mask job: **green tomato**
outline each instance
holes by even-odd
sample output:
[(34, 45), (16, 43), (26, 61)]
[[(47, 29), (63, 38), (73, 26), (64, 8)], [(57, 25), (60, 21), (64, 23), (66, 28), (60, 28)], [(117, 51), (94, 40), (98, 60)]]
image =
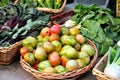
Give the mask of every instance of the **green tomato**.
[(67, 49), (66, 53), (65, 53), (68, 58), (75, 59), (78, 57), (78, 53), (72, 46), (71, 48)]
[(47, 60), (40, 62), (38, 65), (38, 69), (41, 70), (45, 69), (47, 67), (52, 67), (52, 66), (48, 60)]
[(66, 44), (69, 45), (74, 46), (77, 42), (75, 38), (75, 36), (68, 36), (68, 38), (66, 40)]
[(60, 51), (62, 47), (62, 44), (58, 41), (54, 40), (56, 41), (52, 41), (52, 43), (54, 46), (56, 51)]
[(62, 74), (60, 73), (66, 72), (66, 68), (61, 65), (57, 65), (59, 66), (54, 67), (57, 72), (57, 73)]
[(24, 59), (28, 64), (33, 65), (35, 62), (35, 58), (33, 54), (31, 53), (27, 53), (24, 55)]
[(28, 36), (27, 38), (23, 40), (22, 44), (24, 45), (22, 46), (30, 47), (34, 48), (37, 44), (37, 40), (33, 37), (32, 36)]
[(63, 46), (63, 47), (60, 51), (60, 53), (59, 51), (60, 56), (65, 55), (67, 50), (73, 46), (67, 45)]
[(81, 46), (81, 51), (86, 52), (87, 52), (89, 56), (93, 56), (95, 52), (93, 47), (88, 44), (83, 44), (82, 48)]
[(42, 42), (43, 37), (40, 35), (38, 35), (36, 39), (37, 39), (38, 42)]

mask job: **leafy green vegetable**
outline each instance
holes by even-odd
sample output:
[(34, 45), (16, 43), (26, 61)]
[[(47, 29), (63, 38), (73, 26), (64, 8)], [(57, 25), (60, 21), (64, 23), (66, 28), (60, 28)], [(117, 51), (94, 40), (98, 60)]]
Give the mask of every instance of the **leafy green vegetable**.
[(28, 7), (34, 7), (34, 9), (37, 5), (37, 0), (19, 0), (20, 4), (24, 4)]
[(95, 39), (95, 37), (96, 37), (99, 30), (100, 24), (98, 23), (96, 23), (96, 21), (89, 20), (85, 20), (81, 25), (82, 25), (80, 29), (81, 33), (88, 38), (92, 39), (91, 40)]
[(72, 20), (76, 22), (76, 23), (81, 25), (80, 29), (81, 33), (82, 34), (87, 38), (93, 40), (93, 41), (96, 45), (99, 51), (98, 51), (100, 56), (101, 55), (102, 55), (106, 53), (109, 47), (110, 46), (114, 46), (114, 42), (118, 41), (119, 39), (120, 41), (120, 35), (119, 37), (120, 31), (120, 19), (118, 18), (113, 18), (113, 15), (112, 17), (110, 9), (105, 9), (99, 6), (93, 4), (89, 6), (84, 6), (81, 4), (79, 4), (75, 6), (74, 11), (74, 16), (70, 19)]
[(1, 7), (13, 2), (13, 0), (0, 0), (0, 7)]
[(29, 7), (23, 4), (19, 4), (13, 5), (15, 4), (10, 4), (8, 5), (7, 5), (3, 7), (0, 8), (1, 12), (0, 10), (0, 15), (2, 15), (2, 19), (0, 19), (0, 38), (1, 38), (0, 42), (0, 46), (2, 47), (6, 47), (14, 43), (23, 39), (28, 36), (36, 36), (44, 26), (46, 26), (51, 19), (50, 16), (52, 15), (48, 14), (47, 14), (44, 12), (39, 11), (39, 12), (34, 8), (33, 7)]

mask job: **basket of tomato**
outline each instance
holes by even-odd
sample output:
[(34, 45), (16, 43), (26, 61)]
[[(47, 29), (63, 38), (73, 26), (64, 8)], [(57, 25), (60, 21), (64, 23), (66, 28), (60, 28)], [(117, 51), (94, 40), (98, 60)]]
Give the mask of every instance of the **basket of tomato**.
[(41, 30), (39, 35), (35, 37), (28, 36), (27, 38), (23, 40), (22, 44), (23, 46), (20, 50), (21, 55), (20, 59), (20, 63), (23, 68), (27, 71), (34, 75), (36, 78), (41, 79), (39, 78), (46, 79), (62, 79), (60, 80), (67, 79), (75, 79), (88, 71), (93, 67), (97, 58), (98, 52), (96, 47), (92, 41), (90, 40), (86, 40), (86, 39), (83, 35), (79, 34), (80, 32), (79, 28), (77, 27), (69, 28), (69, 29), (65, 27), (58, 24), (54, 24), (50, 27), (46, 27)]

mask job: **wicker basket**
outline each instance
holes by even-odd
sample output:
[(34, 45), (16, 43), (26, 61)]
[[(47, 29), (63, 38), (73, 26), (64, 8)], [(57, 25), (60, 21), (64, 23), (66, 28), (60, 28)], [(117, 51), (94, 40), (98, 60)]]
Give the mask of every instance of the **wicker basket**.
[(17, 42), (13, 44), (8, 47), (0, 47), (0, 64), (7, 65), (11, 63), (19, 53), (20, 52), (18, 52), (22, 45), (21, 41), (20, 41), (18, 42)]
[(66, 0), (64, 0), (63, 4), (62, 4), (61, 8), (57, 9), (47, 8), (37, 7), (37, 10), (40, 11), (48, 12), (53, 13), (58, 13), (62, 12), (66, 4)]
[(87, 43), (89, 44), (94, 48), (95, 52), (95, 53), (92, 59), (91, 58), (91, 62), (85, 67), (84, 68), (71, 71), (67, 72), (68, 73), (56, 74), (52, 74), (42, 73), (32, 68), (28, 63), (24, 61), (22, 57), (20, 59), (20, 63), (23, 68), (27, 71), (34, 75), (36, 78), (41, 79), (42, 77), (42, 80), (44, 79), (51, 80), (55, 80), (62, 79), (60, 80), (66, 79), (70, 79), (71, 80), (72, 79), (73, 80), (79, 77), (91, 69), (94, 65), (96, 61), (98, 56), (98, 52), (96, 47), (92, 41), (88, 40)]
[(108, 75), (103, 72), (106, 64), (107, 63), (107, 59), (108, 55), (107, 52), (95, 66), (92, 71), (93, 75), (95, 75), (98, 80), (117, 80)]

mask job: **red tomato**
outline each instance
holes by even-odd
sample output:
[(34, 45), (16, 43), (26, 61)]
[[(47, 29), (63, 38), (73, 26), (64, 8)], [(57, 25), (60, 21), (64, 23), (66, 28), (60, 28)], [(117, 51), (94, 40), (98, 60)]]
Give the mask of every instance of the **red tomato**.
[(20, 54), (23, 56), (30, 51), (29, 50), (27, 47), (22, 47), (20, 50)]
[(60, 56), (59, 56), (58, 52), (55, 51), (55, 52), (50, 53), (48, 57), (48, 59), (50, 62), (52, 66), (56, 66), (60, 64), (61, 62)]
[(50, 28), (51, 35), (52, 34), (54, 33), (55, 34), (60, 34), (61, 30), (61, 29), (60, 25), (56, 24), (54, 25)]
[(38, 70), (38, 67), (39, 61), (36, 61), (33, 65), (32, 67), (37, 70)]
[(61, 62), (62, 66), (66, 67), (66, 64), (69, 60), (69, 58), (64, 55), (61, 57)]

